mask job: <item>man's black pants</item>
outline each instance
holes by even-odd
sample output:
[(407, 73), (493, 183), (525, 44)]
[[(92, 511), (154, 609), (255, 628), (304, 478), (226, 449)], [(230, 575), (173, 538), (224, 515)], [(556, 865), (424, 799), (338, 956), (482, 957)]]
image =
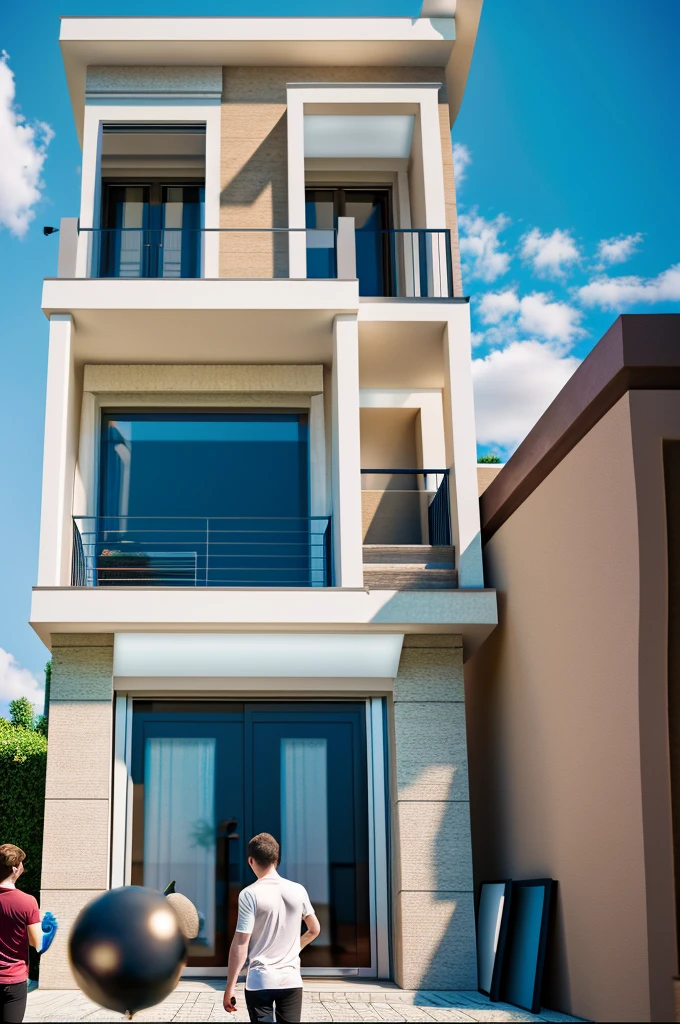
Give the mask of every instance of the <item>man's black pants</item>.
[(27, 982), (0, 985), (0, 1024), (21, 1024), (25, 1014), (27, 998)]
[(274, 1007), (276, 1011), (276, 1021), (282, 1024), (299, 1024), (301, 1017), (303, 989), (299, 987), (288, 989), (245, 990), (245, 998), (251, 1022), (259, 1022), (263, 1024), (274, 1021)]

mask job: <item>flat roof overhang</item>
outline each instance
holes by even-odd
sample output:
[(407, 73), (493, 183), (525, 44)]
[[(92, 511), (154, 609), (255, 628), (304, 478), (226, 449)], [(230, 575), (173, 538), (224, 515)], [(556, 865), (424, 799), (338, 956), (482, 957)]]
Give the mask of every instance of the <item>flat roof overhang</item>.
[(52, 633), (296, 633), (363, 632), (440, 633), (462, 635), (466, 659), (476, 650), (497, 624), (497, 606), (495, 590), (403, 591), (340, 588), (268, 589), (227, 588), (121, 588), (36, 587), (33, 591), (30, 625), (49, 648)]
[(325, 18), (131, 17), (64, 17), (61, 21), (60, 42), (78, 134), (82, 141), (86, 70), (88, 66), (343, 66), (432, 66), (446, 68), (451, 124), (455, 118), (464, 92), (483, 0), (458, 0), (455, 17), (419, 18), (391, 17)]

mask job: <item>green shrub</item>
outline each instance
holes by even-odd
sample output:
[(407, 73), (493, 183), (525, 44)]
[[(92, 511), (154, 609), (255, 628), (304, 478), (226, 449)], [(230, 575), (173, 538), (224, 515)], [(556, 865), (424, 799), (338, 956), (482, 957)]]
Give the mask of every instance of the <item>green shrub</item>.
[(479, 456), (477, 460), (478, 464), (501, 464), (501, 458), (496, 454), (484, 454), (486, 455)]
[[(40, 885), (47, 745), (47, 738), (40, 733), (0, 718), (0, 843), (14, 843), (26, 852), (26, 871), (19, 882), (20, 888), (39, 898)], [(33, 707), (26, 701), (29, 706), (32, 720)]]

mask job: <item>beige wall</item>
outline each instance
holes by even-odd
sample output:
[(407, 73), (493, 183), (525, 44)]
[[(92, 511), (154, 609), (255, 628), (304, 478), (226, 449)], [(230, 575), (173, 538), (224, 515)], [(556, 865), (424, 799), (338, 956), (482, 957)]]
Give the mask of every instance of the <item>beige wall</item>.
[(559, 881), (556, 922), (547, 974), (546, 1005), (594, 1020), (673, 1020), (668, 977), (667, 999), (650, 1006), (648, 890), (641, 773), (638, 519), (629, 398), (626, 394), (546, 478), (490, 540), (485, 551), (488, 585), (499, 590), (500, 625), (466, 667), (475, 883), (495, 877), (553, 877)]
[(49, 714), (50, 723), (47, 766), (41, 907), (54, 913), (61, 925), (49, 955), (41, 962), (40, 983), (42, 988), (76, 988), (68, 965), (67, 944), (71, 925), (84, 904), (109, 887), (109, 843), (113, 676), (113, 636), (109, 634), (60, 634), (52, 637), (52, 674)]
[(476, 989), (477, 984), (462, 654), (462, 637), (446, 635), (406, 635), (395, 686), (391, 740), (392, 758), (392, 798), (395, 953), (395, 981), (404, 988)]
[[(444, 82), (444, 69), (428, 67), (225, 67), (223, 71), (220, 221), (221, 228), (287, 227), (287, 155), (286, 84), (292, 82), (327, 82), (352, 83), (375, 82)], [(223, 234), (220, 239), (220, 274), (225, 277), (246, 278), (286, 277), (288, 272), (287, 240), (283, 233), (274, 240), (265, 232), (249, 234)], [(444, 158), (447, 227), (451, 228), (454, 265), (454, 286), (458, 295), (462, 294), (458, 248), (455, 192), (446, 89), (444, 84), (438, 96)]]
[(477, 473), (478, 495), (480, 496), (492, 482), (501, 470), (503, 468), (502, 464), (477, 464)]

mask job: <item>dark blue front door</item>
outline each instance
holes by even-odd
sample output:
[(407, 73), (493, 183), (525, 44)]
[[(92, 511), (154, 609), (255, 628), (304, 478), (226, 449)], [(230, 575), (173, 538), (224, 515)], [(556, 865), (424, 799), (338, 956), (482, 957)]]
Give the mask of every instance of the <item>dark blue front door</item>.
[(322, 926), (321, 937), (303, 953), (303, 968), (354, 968), (371, 966), (369, 894), (366, 710), (362, 703), (288, 703), (246, 704), (231, 702), (176, 703), (135, 701), (133, 740), (134, 821), (132, 883), (163, 889), (170, 880), (195, 903), (201, 916), (201, 933), (190, 949), (190, 966), (223, 966), (236, 921), (238, 892), (255, 879), (246, 862), (247, 840), (263, 830), (274, 834), (281, 844), (281, 873), (306, 886)]

